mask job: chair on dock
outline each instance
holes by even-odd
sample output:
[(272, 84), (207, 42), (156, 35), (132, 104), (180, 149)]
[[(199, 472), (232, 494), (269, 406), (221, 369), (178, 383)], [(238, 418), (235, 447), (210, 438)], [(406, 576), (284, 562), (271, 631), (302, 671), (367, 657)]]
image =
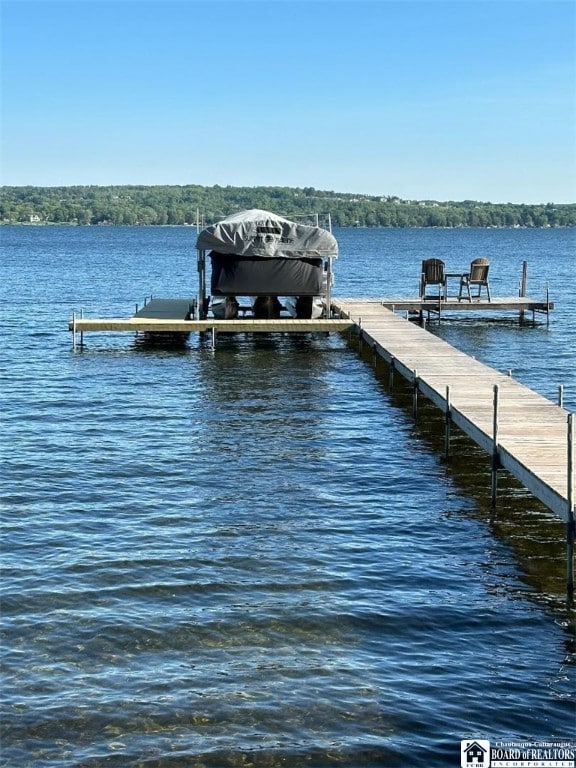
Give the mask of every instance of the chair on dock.
[(461, 276), (458, 300), (460, 301), (463, 297), (463, 290), (466, 289), (468, 301), (472, 301), (471, 286), (477, 286), (478, 290), (474, 297), (478, 299), (481, 298), (482, 287), (485, 287), (489, 303), (491, 300), (490, 289), (488, 277), (490, 263), (488, 259), (484, 258), (478, 258), (471, 261), (470, 272), (466, 273)]
[(422, 261), (422, 266), (420, 286), (420, 298), (423, 299), (427, 298), (426, 294), (427, 286), (433, 286), (437, 288), (439, 300), (447, 298), (447, 281), (445, 273), (445, 263), (441, 260), (436, 258), (433, 258)]

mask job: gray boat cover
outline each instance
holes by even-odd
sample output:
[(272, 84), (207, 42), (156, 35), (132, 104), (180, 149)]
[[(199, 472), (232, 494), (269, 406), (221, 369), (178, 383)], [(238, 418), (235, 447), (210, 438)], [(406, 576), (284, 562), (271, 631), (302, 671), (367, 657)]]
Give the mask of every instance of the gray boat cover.
[(211, 284), (211, 294), (217, 296), (269, 296), (313, 296), (322, 294), (323, 269), (321, 259), (301, 259), (236, 257), (222, 254), (212, 251), (209, 255), (212, 263)]
[(251, 209), (234, 214), (206, 228), (199, 233), (196, 244), (197, 249), (203, 251), (214, 251), (229, 255), (252, 257), (299, 258), (336, 258), (338, 254), (338, 243), (329, 231), (319, 227), (296, 223), (270, 212), (257, 209)]

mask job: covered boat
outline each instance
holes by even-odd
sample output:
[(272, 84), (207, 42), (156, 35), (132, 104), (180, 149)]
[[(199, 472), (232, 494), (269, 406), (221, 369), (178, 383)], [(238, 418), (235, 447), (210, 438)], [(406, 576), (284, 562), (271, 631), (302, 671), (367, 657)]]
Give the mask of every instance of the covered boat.
[[(199, 282), (199, 306), (202, 317), (206, 317), (210, 308), (217, 317), (235, 317), (242, 308), (239, 297), (249, 297), (251, 309), (256, 317), (278, 317), (285, 308), (293, 316), (308, 317), (329, 315), (333, 275), (332, 262), (338, 255), (338, 243), (328, 229), (291, 221), (268, 211), (252, 209), (234, 214), (202, 230), (197, 239)], [(206, 288), (206, 254), (211, 262), (210, 301)]]

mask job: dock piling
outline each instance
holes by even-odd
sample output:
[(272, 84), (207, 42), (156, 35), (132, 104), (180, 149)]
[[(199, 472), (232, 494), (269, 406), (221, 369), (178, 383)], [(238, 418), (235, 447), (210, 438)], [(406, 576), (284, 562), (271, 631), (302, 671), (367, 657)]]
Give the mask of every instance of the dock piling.
[[(82, 349), (83, 345), (83, 339), (84, 337), (83, 330), (78, 331), (78, 321), (83, 319), (83, 309), (80, 310), (80, 316), (78, 317), (75, 309), (73, 309), (72, 312), (71, 328), (72, 332), (73, 348), (73, 352), (76, 352), (78, 348)], [(78, 332), (80, 337), (79, 344), (77, 338)]]
[(499, 400), (499, 385), (495, 384), (493, 388), (493, 437), (491, 475), (491, 506), (493, 511), (496, 507), (498, 470), (499, 468), (498, 443), (498, 434), (499, 424), (498, 420)]
[[(519, 297), (522, 298), (526, 297), (527, 293), (527, 261), (523, 261), (522, 266), (522, 272), (520, 284), (519, 289)], [(519, 323), (523, 324), (525, 316), (524, 310), (520, 310), (519, 315)]]
[(448, 384), (446, 387), (446, 393), (445, 400), (446, 398), (445, 419), (445, 459), (448, 460), (450, 456), (451, 423), (452, 419), (451, 412), (450, 391), (450, 387)]

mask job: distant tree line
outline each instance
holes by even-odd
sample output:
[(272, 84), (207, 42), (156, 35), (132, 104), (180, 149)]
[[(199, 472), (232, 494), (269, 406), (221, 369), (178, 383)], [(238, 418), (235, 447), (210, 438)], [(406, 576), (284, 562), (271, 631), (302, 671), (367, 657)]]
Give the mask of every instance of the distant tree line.
[(84, 225), (178, 225), (214, 222), (237, 211), (250, 208), (262, 208), (290, 218), (320, 213), (330, 213), (333, 226), (350, 227), (550, 227), (576, 226), (576, 204), (495, 204), (468, 200), (460, 202), (427, 200), (423, 201), (404, 200), (394, 196), (374, 196), (321, 191), (311, 187), (298, 188), (282, 187), (246, 187), (185, 185), (181, 186), (74, 186), (60, 187), (8, 186), (0, 187), (0, 223), (67, 224)]

